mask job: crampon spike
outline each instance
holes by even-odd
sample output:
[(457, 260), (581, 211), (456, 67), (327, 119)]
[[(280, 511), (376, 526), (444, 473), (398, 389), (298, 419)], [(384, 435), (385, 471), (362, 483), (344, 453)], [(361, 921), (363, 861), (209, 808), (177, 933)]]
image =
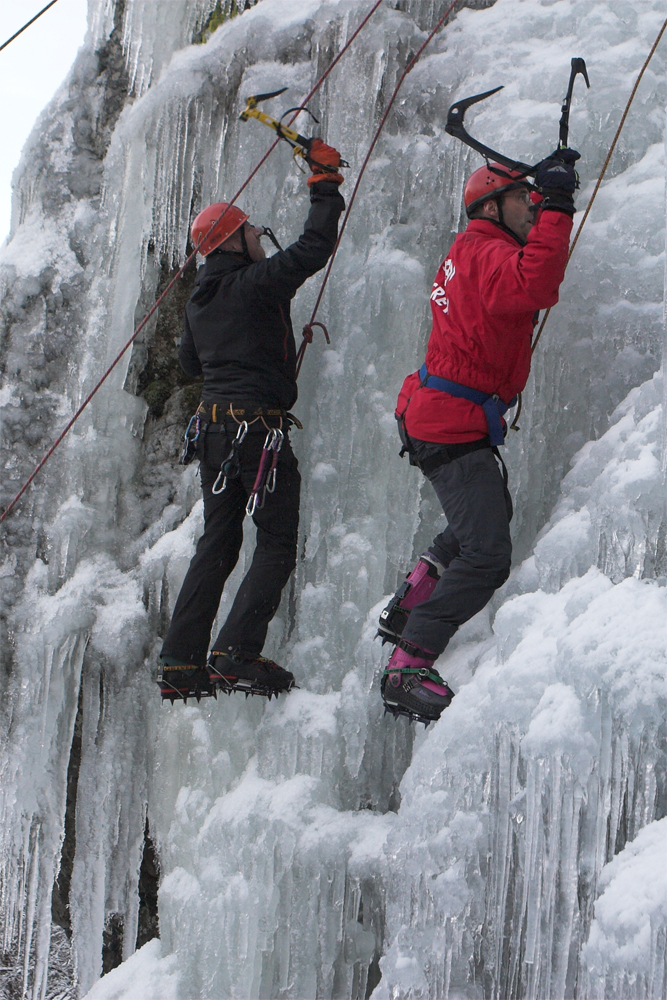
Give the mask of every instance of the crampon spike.
[(409, 711), (409, 710), (398, 707), (389, 706), (385, 704), (384, 707), (384, 714), (391, 714), (396, 722), (399, 716), (403, 716), (407, 718), (409, 723), (416, 722), (422, 723), (427, 728), (434, 720)]

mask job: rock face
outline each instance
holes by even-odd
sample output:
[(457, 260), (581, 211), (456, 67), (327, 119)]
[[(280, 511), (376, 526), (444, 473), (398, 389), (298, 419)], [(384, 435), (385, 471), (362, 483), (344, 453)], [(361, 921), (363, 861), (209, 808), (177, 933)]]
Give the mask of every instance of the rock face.
[[(501, 0), (461, 6), (407, 79), (364, 180), (321, 309), (333, 343), (310, 346), (302, 372), (294, 442), (304, 481), (299, 565), (271, 628), (266, 653), (294, 670), (300, 689), (276, 704), (236, 699), (160, 709), (151, 671), (203, 519), (195, 469), (176, 465), (179, 438), (198, 395), (174, 361), (194, 268), (113, 373), (2, 529), (0, 875), (4, 991), (8, 996), (173, 997), (602, 997), (664, 995), (665, 910), (653, 886), (667, 814), (664, 449), (661, 364), (664, 333), (664, 55), (657, 49), (538, 349), (520, 423), (505, 450), (515, 501), (515, 571), (490, 608), (462, 629), (437, 666), (458, 693), (440, 723), (424, 732), (382, 718), (377, 685), (383, 653), (371, 639), (382, 602), (443, 522), (430, 486), (399, 460), (392, 409), (401, 379), (422, 362), (432, 277), (459, 227), (462, 181), (480, 159), (443, 132), (452, 100), (506, 84), (470, 121), (472, 134), (531, 163), (552, 149), (572, 54), (585, 56), (593, 89), (575, 92), (571, 139), (582, 151), (580, 205), (589, 197), (632, 85), (664, 17), (660, 0), (634, 5), (611, 0)], [(122, 346), (188, 250), (188, 223), (198, 209), (237, 190), (271, 141), (266, 129), (236, 120), (248, 94), (290, 87), (274, 110), (297, 105), (367, 11), (354, 0), (262, 0), (258, 4), (173, 0), (168, 7), (140, 0), (92, 0), (89, 35), (66, 82), (38, 121), (16, 174), (13, 234), (0, 252), (2, 503), (9, 500)], [(399, 74), (447, 4), (385, 2), (311, 104), (323, 138), (339, 147), (356, 172)], [(252, 218), (272, 226), (283, 245), (297, 237), (307, 210), (306, 185), (280, 146), (242, 197)], [(309, 317), (321, 279), (314, 278), (294, 300), (295, 329)], [(224, 617), (252, 550), (252, 526), (220, 607)], [(629, 905), (633, 883), (643, 905)]]

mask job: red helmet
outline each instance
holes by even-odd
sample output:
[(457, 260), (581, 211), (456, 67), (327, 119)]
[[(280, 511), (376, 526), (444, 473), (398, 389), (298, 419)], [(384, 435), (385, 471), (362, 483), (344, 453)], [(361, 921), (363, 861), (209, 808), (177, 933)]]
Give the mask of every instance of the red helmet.
[(498, 163), (491, 163), (475, 170), (467, 180), (464, 191), (464, 201), (468, 217), (484, 202), (506, 192), (523, 187), (533, 190), (533, 186), (521, 171), (512, 170)]
[[(249, 216), (235, 205), (230, 206), (225, 202), (213, 204), (203, 210), (196, 216), (191, 228), (191, 236), (195, 247), (203, 239), (198, 251), (204, 256), (208, 255), (243, 225)], [(210, 233), (211, 228), (216, 221), (219, 220)]]

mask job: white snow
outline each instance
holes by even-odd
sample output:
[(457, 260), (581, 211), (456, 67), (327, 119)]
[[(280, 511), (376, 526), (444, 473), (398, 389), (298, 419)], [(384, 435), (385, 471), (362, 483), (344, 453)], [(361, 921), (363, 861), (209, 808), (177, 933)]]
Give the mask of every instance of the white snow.
[(163, 956), (159, 939), (153, 939), (144, 946), (119, 967), (113, 970), (100, 980), (95, 985), (85, 996), (84, 1000), (120, 1000), (129, 996), (140, 997), (144, 1000), (178, 1000), (180, 995), (177, 959), (175, 955)]

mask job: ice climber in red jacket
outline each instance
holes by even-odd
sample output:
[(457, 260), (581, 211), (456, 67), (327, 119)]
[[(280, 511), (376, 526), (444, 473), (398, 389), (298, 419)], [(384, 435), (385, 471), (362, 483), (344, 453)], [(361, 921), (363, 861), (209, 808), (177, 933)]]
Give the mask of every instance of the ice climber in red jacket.
[(380, 682), (385, 708), (427, 722), (438, 719), (454, 694), (433, 667), (459, 626), (479, 612), (509, 576), (511, 561), (510, 521), (513, 509), (505, 470), (497, 449), (503, 443), (506, 425), (502, 418), (526, 383), (530, 370), (532, 334), (539, 310), (555, 305), (566, 264), (577, 183), (574, 165), (580, 154), (568, 149), (558, 151), (538, 165), (534, 186), (520, 172), (492, 163), (475, 171), (467, 181), (463, 197), (470, 223), (457, 237), (436, 275), (431, 296), (432, 327), (424, 366), (406, 378), (399, 394), (396, 415), (405, 451), (432, 483), (447, 518), (447, 527), (434, 540), (380, 616), (380, 636), (397, 645)]

